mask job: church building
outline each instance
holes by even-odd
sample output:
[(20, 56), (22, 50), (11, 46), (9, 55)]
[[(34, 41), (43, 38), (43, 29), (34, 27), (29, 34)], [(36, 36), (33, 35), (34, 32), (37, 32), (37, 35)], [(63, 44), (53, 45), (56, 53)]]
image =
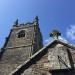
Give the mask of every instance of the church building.
[(2, 49), (1, 47), (0, 58), (0, 75), (75, 75), (75, 46), (59, 39), (59, 36), (62, 34), (60, 33), (56, 30), (54, 30), (51, 34), (50, 32), (50, 36), (54, 38), (54, 39), (50, 41), (47, 45), (43, 46), (43, 39), (42, 34), (39, 27), (39, 22), (38, 22), (39, 20), (37, 16), (36, 16), (32, 23), (30, 22), (29, 22), (25, 24), (19, 24), (17, 19), (13, 26), (8, 37), (7, 37), (4, 45)]

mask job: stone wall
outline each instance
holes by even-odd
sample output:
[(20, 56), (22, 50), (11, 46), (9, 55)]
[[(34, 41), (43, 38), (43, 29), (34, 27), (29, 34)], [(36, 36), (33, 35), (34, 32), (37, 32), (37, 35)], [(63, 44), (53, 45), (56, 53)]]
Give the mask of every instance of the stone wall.
[[(45, 50), (44, 55), (43, 53), (39, 55), (38, 56), (39, 60), (38, 61), (36, 57), (35, 60), (37, 61), (33, 61), (33, 64), (20, 75), (69, 75), (73, 74), (74, 75), (75, 74), (75, 70), (69, 70), (71, 69), (71, 65), (69, 57), (67, 50), (68, 49), (68, 50), (70, 49), (66, 47), (62, 45), (58, 44), (55, 46), (53, 46)], [(64, 63), (61, 61), (59, 61), (58, 56), (59, 55), (61, 55), (61, 59), (66, 63)], [(41, 55), (43, 56), (40, 56)], [(68, 71), (65, 71), (66, 70)]]
[(26, 59), (32, 55), (30, 55), (31, 51), (30, 53), (31, 50), (31, 46), (27, 46), (29, 47), (16, 48), (10, 49), (6, 49), (2, 56), (1, 60), (0, 61), (0, 74), (3, 75), (7, 75), (15, 69), (18, 67), (16, 66), (18, 66), (23, 63), (24, 63), (25, 60), (28, 60)]
[[(31, 45), (32, 44), (32, 40), (34, 31), (34, 26), (28, 27), (26, 29), (24, 25), (23, 27), (18, 28), (20, 27), (13, 28), (10, 35), (8, 39), (8, 42), (5, 48), (6, 48), (13, 47), (11, 48), (16, 47), (24, 46)], [(19, 38), (18, 39), (18, 34), (21, 30), (25, 30), (25, 37)]]

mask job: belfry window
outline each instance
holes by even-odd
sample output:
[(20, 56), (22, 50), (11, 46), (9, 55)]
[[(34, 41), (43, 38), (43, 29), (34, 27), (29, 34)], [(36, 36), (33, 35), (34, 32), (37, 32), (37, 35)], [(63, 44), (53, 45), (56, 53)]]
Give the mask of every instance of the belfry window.
[(23, 30), (18, 33), (18, 38), (25, 37), (25, 30)]

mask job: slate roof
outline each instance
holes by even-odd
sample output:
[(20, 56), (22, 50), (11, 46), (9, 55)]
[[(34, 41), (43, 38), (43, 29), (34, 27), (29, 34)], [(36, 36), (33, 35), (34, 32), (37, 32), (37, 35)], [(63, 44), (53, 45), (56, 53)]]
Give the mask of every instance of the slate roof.
[[(53, 44), (55, 43), (64, 45), (65, 46), (74, 50), (74, 53), (75, 51), (75, 46), (73, 45), (58, 39), (55, 39), (53, 40), (46, 45), (41, 49), (33, 55), (30, 57), (29, 58), (29, 59), (22, 64), (18, 66), (15, 70), (10, 73), (9, 75), (21, 75), (22, 71), (23, 72), (30, 66), (37, 60), (38, 62), (37, 57), (39, 57), (39, 55), (44, 53), (47, 49), (49, 47)], [(75, 53), (74, 54), (75, 57)]]

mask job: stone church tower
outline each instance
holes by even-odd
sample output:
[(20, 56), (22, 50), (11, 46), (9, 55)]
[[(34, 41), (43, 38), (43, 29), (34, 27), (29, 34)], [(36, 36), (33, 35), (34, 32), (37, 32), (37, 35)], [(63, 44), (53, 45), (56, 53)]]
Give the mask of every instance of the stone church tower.
[(25, 24), (18, 24), (18, 19), (13, 26), (13, 27), (10, 32), (9, 36), (7, 37), (4, 45), (2, 49), (2, 51), (0, 55), (1, 56), (0, 59), (1, 57), (0, 62), (0, 74), (3, 75), (8, 75), (8, 73), (9, 73), (13, 70), (19, 65), (21, 64), (26, 60), (28, 60), (26, 59), (32, 55), (41, 48), (42, 48), (43, 44), (42, 43), (42, 35), (39, 28), (38, 18), (37, 15), (32, 23), (29, 22)]

